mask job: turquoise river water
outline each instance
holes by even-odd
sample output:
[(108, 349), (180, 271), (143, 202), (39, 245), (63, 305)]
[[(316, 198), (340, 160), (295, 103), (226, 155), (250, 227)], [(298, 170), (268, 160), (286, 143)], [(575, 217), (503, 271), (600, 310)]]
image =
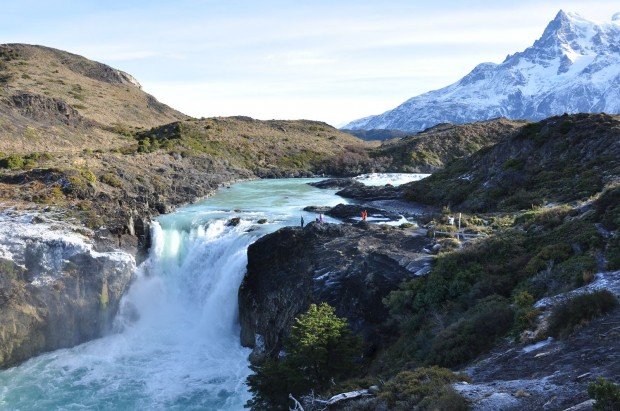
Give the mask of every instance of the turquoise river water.
[[(35, 357), (17, 367), (0, 372), (0, 409), (13, 410), (150, 410), (154, 409), (203, 410), (241, 410), (249, 397), (245, 383), (249, 371), (247, 357), (250, 350), (240, 347), (239, 340), (237, 292), (247, 265), (246, 248), (257, 238), (286, 225), (297, 225), (302, 214), (308, 222), (316, 216), (300, 211), (307, 205), (335, 205), (346, 201), (330, 190), (319, 190), (306, 184), (311, 179), (283, 179), (245, 182), (221, 189), (213, 197), (158, 218), (152, 229), (153, 242), (148, 259), (136, 269), (135, 279), (123, 299), (115, 323), (115, 330), (107, 336), (69, 349), (58, 350)], [(234, 228), (225, 223), (233, 217), (241, 217), (241, 223)], [(258, 219), (268, 219), (267, 224), (257, 224)]]

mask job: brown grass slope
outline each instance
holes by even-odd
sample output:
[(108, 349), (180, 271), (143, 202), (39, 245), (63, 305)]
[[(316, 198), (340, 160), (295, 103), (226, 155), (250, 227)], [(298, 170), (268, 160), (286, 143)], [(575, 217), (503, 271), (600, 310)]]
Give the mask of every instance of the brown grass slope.
[(501, 118), (461, 125), (443, 124), (435, 126), (416, 134), (400, 139), (388, 140), (375, 150), (374, 155), (392, 159), (392, 168), (404, 172), (433, 172), (442, 168), (448, 163), (456, 159), (465, 157), (485, 147), (495, 144), (504, 138), (513, 134), (528, 122)]
[(332, 174), (353, 174), (367, 170), (370, 162), (367, 151), (373, 144), (364, 142), (325, 123), (306, 120), (277, 120), (261, 121), (246, 117), (237, 116), (187, 120), (173, 123), (137, 133), (135, 137), (138, 142), (138, 151), (148, 151), (155, 147), (162, 147), (185, 156), (205, 155), (227, 160), (230, 166), (249, 170), (260, 177), (273, 177), (285, 175), (303, 175), (325, 173)]
[(118, 133), (137, 128), (147, 128), (187, 118), (181, 113), (159, 102), (152, 96), (142, 91), (138, 82), (128, 74), (108, 66), (71, 53), (46, 47), (22, 44), (1, 44), (0, 49), (0, 151), (13, 152), (45, 151), (62, 152), (85, 148), (91, 149), (117, 147), (123, 144), (123, 137)]

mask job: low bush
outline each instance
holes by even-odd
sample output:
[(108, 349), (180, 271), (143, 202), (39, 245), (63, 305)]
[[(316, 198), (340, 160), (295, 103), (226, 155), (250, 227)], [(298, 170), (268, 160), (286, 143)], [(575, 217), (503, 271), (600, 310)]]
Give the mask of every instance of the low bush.
[(513, 299), (513, 303), (516, 308), (514, 328), (513, 329), (513, 334), (519, 335), (522, 331), (533, 328), (536, 326), (537, 319), (540, 312), (533, 307), (535, 300), (533, 296), (528, 291), (521, 291), (516, 294)]
[(108, 173), (104, 173), (100, 178), (100, 181), (113, 187), (119, 188), (122, 186), (122, 182), (119, 177), (118, 177), (114, 174), (110, 172), (106, 172)]
[(403, 371), (399, 373), (384, 385), (379, 398), (385, 400), (390, 410), (441, 410), (452, 411), (465, 410), (469, 408), (466, 399), (461, 396), (451, 387), (452, 382), (469, 381), (467, 376), (456, 374), (448, 369), (437, 367), (429, 367), (425, 368), (418, 368), (412, 371)]
[(25, 161), (23, 157), (18, 155), (10, 155), (2, 159), (0, 159), (0, 168), (11, 169), (21, 169), (25, 166)]
[(604, 411), (615, 411), (620, 410), (620, 385), (614, 383), (603, 378), (599, 377), (596, 381), (591, 382), (588, 387), (588, 395), (595, 400), (594, 409)]
[(93, 172), (86, 168), (84, 168), (80, 170), (80, 172), (83, 178), (87, 181), (91, 183), (95, 183), (97, 179)]
[(563, 206), (537, 208), (533, 210), (527, 211), (519, 215), (515, 220), (515, 224), (524, 226), (524, 228), (528, 229), (534, 226), (543, 227), (547, 229), (552, 228), (559, 225), (563, 222), (565, 217), (569, 215), (573, 212), (573, 208), (567, 205), (561, 205)]
[(529, 261), (524, 270), (529, 274), (532, 275), (546, 268), (551, 264), (563, 261), (569, 258), (572, 253), (571, 245), (564, 243), (557, 244), (553, 244), (545, 246)]
[(492, 348), (498, 338), (506, 334), (512, 327), (514, 320), (514, 313), (505, 299), (498, 297), (488, 297), (466, 312), (463, 318), (443, 330), (435, 337), (426, 360), (427, 364), (434, 364), (451, 367), (461, 364)]
[(614, 309), (618, 304), (617, 298), (610, 292), (606, 290), (602, 290), (587, 294), (583, 294), (572, 298), (562, 303), (554, 308), (549, 319), (549, 332), (551, 336), (562, 338), (568, 336), (573, 330), (595, 318), (603, 315)]

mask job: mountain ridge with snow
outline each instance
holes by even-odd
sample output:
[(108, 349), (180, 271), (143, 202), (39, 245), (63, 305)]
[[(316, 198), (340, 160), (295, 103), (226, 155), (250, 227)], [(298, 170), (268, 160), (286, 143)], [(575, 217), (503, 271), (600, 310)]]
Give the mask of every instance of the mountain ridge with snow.
[(441, 89), (428, 92), (412, 98), (397, 107), (382, 114), (366, 117), (347, 124), (344, 129), (389, 129), (417, 132), (440, 123), (453, 123), (458, 124), (501, 117), (520, 119), (539, 120), (554, 115), (566, 113), (591, 112), (620, 113), (620, 13), (615, 13), (610, 22), (598, 23), (587, 20), (579, 15), (560, 10), (556, 16), (547, 26), (542, 35), (534, 44), (523, 51), (508, 55), (502, 63), (481, 63), (459, 81)]

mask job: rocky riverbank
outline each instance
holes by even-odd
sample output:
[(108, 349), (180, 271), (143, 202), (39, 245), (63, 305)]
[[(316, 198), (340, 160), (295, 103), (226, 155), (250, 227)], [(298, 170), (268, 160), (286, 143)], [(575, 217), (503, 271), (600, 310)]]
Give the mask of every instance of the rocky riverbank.
[[(254, 347), (252, 358), (259, 376), (262, 370), (287, 361), (281, 350), (295, 319), (312, 303), (326, 302), (335, 307), (337, 315), (346, 318), (351, 329), (365, 339), (368, 349), (363, 353), (362, 380), (336, 381), (336, 388), (303, 398), (304, 404), (322, 404), (337, 392), (365, 393), (365, 399), (351, 398), (342, 409), (386, 409), (385, 398), (405, 398), (404, 404), (417, 404), (420, 381), (406, 382), (431, 367), (458, 380), (434, 381), (434, 394), (450, 388), (450, 409), (501, 410), (528, 410), (592, 409), (593, 401), (588, 400), (588, 386), (600, 376), (617, 383), (618, 273), (618, 186), (611, 184), (588, 200), (511, 212), (462, 213), (462, 232), (457, 238), (454, 214), (448, 207), (431, 212), (417, 219), (421, 227), (435, 230), (436, 243), (422, 235), (422, 230), (402, 230), (393, 226), (353, 223), (336, 226), (313, 224), (306, 229), (286, 228), (262, 239), (250, 248), (247, 274), (239, 294), (243, 345)], [(361, 208), (385, 217), (393, 213), (416, 212), (418, 206), (399, 199), (375, 200), (376, 192), (364, 199), (363, 189), (350, 179), (330, 179), (314, 185), (324, 188), (357, 190), (359, 195), (352, 203), (329, 207), (312, 206), (305, 209), (354, 222)], [(416, 251), (430, 263), (424, 268), (408, 274), (395, 261), (423, 261), (403, 256)], [(407, 232), (420, 234), (419, 242), (411, 246), (403, 236)], [(368, 245), (392, 254), (378, 258), (374, 253), (363, 252)], [(372, 281), (377, 279), (392, 278), (379, 289)], [(370, 394), (369, 387), (378, 385), (378, 394)], [(393, 190), (390, 186), (371, 190)]]
[(110, 330), (122, 296), (129, 284), (135, 268), (134, 255), (118, 250), (110, 251), (105, 239), (99, 239), (98, 244), (108, 251), (97, 251), (95, 233), (82, 227), (65, 222), (55, 216), (26, 211), (5, 210), (0, 215), (0, 368), (10, 366), (42, 352), (75, 345), (101, 336)]

